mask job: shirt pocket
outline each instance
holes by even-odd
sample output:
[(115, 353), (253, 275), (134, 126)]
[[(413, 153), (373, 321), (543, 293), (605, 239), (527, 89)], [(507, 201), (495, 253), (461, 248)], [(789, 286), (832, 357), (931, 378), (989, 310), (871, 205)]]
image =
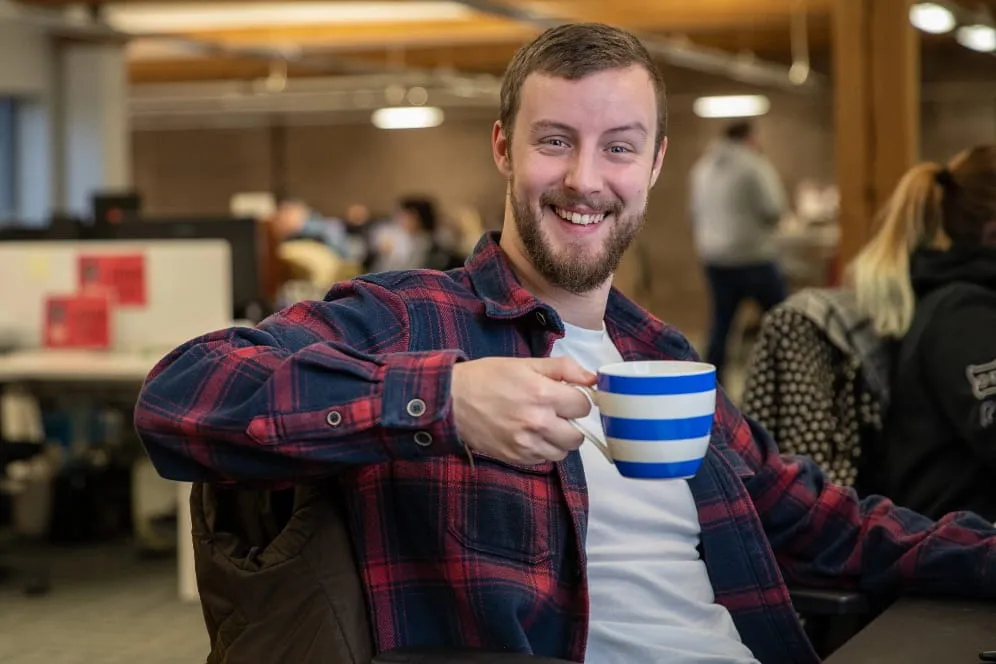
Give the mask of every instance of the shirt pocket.
[(548, 561), (556, 550), (558, 521), (556, 517), (560, 500), (559, 480), (554, 462), (546, 462), (530, 466), (509, 463), (475, 452), (473, 468), (466, 458), (453, 458), (448, 462), (447, 481), (450, 498), (447, 502), (448, 531), (464, 549), (519, 562), (534, 565)]

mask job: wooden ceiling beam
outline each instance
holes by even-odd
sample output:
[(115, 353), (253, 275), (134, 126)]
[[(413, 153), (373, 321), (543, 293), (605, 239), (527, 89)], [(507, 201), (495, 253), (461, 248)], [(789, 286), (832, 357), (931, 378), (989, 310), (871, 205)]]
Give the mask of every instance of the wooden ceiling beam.
[[(700, 0), (696, 2), (663, 4), (660, 0), (628, 0), (613, 2), (601, 0), (505, 0), (505, 4), (530, 10), (540, 15), (569, 18), (573, 20), (600, 21), (643, 30), (683, 32), (687, 31), (725, 29), (741, 29), (768, 23), (788, 23), (795, 5), (791, 0)], [(832, 0), (799, 0), (810, 15), (829, 15)]]
[(337, 50), (352, 50), (368, 48), (501, 43), (526, 41), (538, 32), (535, 28), (495, 18), (483, 17), (466, 21), (448, 21), (386, 24), (378, 23), (338, 25), (325, 25), (243, 29), (235, 30), (190, 31), (180, 35), (221, 44), (238, 46), (253, 45), (267, 46), (292, 44), (300, 47), (317, 46)]
[[(191, 59), (149, 59), (135, 60), (130, 63), (131, 80), (135, 83), (235, 78), (239, 79), (263, 77), (267, 74), (269, 63), (259, 60), (220, 57)], [(526, 39), (490, 44), (452, 44), (444, 46), (424, 46), (408, 48), (404, 51), (403, 59), (406, 66), (422, 69), (453, 67), (467, 73), (485, 73), (501, 75), (516, 50)], [(694, 44), (733, 52), (752, 51), (772, 60), (788, 61), (787, 38), (780, 30), (759, 29), (745, 32), (717, 32), (695, 36)], [(375, 67), (386, 67), (397, 64), (396, 56), (383, 47), (337, 51), (336, 55), (358, 63), (370, 64)], [(824, 21), (822, 25), (814, 25), (810, 32), (810, 45), (814, 54), (825, 53), (829, 42), (829, 31)], [(289, 75), (315, 75), (333, 73), (318, 71), (314, 68), (295, 70), (292, 65)]]

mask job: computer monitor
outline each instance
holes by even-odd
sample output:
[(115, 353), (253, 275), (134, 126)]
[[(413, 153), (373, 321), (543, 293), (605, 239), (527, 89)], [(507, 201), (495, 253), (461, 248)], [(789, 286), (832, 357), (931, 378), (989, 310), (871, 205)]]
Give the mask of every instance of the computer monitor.
[(236, 319), (257, 320), (268, 312), (261, 290), (259, 251), (257, 239), (257, 223), (254, 219), (231, 218), (186, 218), (180, 219), (144, 218), (132, 222), (105, 226), (96, 234), (102, 239), (139, 240), (174, 239), (222, 239), (229, 243), (231, 250), (231, 277), (233, 296), (233, 314)]
[(93, 220), (95, 226), (115, 225), (139, 220), (142, 206), (142, 199), (139, 193), (131, 191), (124, 192), (97, 192), (92, 197)]
[(72, 240), (82, 239), (86, 234), (78, 219), (68, 216), (53, 216), (47, 225), (43, 226), (27, 225), (14, 225), (0, 227), (0, 242), (7, 241), (27, 241)]

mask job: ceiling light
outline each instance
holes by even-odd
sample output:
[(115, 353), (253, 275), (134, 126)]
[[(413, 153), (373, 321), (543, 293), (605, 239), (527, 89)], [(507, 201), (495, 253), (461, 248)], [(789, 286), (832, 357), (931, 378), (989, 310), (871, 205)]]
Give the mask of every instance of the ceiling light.
[(912, 6), (909, 11), (909, 19), (912, 25), (921, 31), (934, 34), (940, 34), (949, 32), (955, 27), (956, 21), (954, 15), (949, 9), (934, 3), (919, 3)]
[(376, 127), (383, 129), (406, 129), (434, 127), (440, 125), (444, 118), (443, 110), (437, 107), (413, 106), (411, 107), (396, 107), (380, 108), (373, 112), (371, 120)]
[(964, 26), (958, 29), (956, 35), (956, 39), (958, 43), (967, 48), (981, 52), (988, 53), (996, 51), (996, 29), (986, 25), (977, 24), (977, 25)]
[(228, 3), (205, 2), (166, 4), (161, 3), (135, 4), (114, 3), (103, 6), (103, 16), (110, 25), (119, 30), (131, 33), (167, 33), (206, 30), (263, 28), (324, 24), (330, 25), (343, 24), (464, 20), (473, 16), (474, 11), (456, 2), (311, 2)]
[(693, 112), (698, 116), (704, 118), (725, 118), (759, 116), (764, 114), (770, 109), (770, 103), (767, 97), (759, 95), (732, 95), (728, 96), (721, 96), (699, 97), (693, 104)]

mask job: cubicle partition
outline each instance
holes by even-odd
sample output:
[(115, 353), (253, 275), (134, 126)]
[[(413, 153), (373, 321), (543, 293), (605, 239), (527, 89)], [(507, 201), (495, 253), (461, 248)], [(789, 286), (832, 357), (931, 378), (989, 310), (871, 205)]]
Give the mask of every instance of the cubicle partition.
[(99, 260), (115, 257), (134, 258), (141, 263), (144, 303), (113, 306), (111, 350), (130, 353), (166, 349), (204, 332), (230, 325), (232, 318), (231, 258), (229, 244), (221, 240), (150, 240), (146, 241), (37, 241), (0, 243), (0, 337), (19, 348), (37, 348), (43, 345), (44, 308), (46, 297), (55, 294), (71, 294), (78, 291), (80, 260), (90, 257)]
[[(0, 355), (0, 390), (6, 385), (34, 386), (36, 390), (56, 386), (60, 393), (75, 394), (81, 399), (94, 399), (104, 385), (128, 386), (137, 392), (149, 370), (170, 349), (192, 337), (232, 325), (231, 251), (229, 242), (217, 239), (179, 240), (158, 239), (141, 241), (0, 241), (0, 337), (15, 350)], [(47, 297), (78, 294), (91, 276), (102, 279), (102, 270), (112, 274), (127, 273), (127, 284), (116, 286), (115, 299), (110, 309), (110, 344), (102, 350), (49, 349), (44, 345)], [(188, 503), (190, 487), (159, 479), (146, 459), (134, 467), (132, 484), (139, 513), (142, 505), (177, 501), (179, 519), (178, 546), (179, 595), (187, 600), (197, 598), (193, 569)]]
[(95, 237), (102, 239), (129, 240), (180, 240), (213, 239), (223, 240), (230, 246), (230, 260), (233, 318), (257, 321), (269, 313), (269, 304), (262, 290), (262, 276), (265, 266), (265, 241), (260, 226), (255, 219), (234, 217), (212, 218), (167, 218), (143, 217), (124, 223), (103, 226), (98, 229)]

